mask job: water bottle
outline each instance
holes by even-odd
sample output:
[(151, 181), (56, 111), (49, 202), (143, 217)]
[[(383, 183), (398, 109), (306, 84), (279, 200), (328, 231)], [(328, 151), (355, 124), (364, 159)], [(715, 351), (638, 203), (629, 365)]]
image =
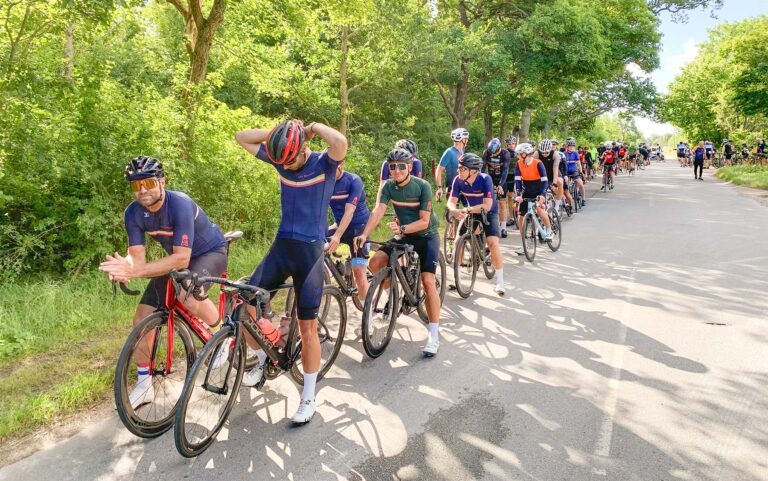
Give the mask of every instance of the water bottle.
[(258, 327), (269, 341), (274, 345), (277, 345), (280, 340), (281, 335), (277, 328), (266, 318), (263, 317), (256, 322)]

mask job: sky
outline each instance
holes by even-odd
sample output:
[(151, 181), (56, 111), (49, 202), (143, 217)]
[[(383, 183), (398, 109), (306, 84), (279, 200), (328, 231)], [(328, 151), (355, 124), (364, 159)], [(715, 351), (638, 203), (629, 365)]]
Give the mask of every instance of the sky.
[[(650, 73), (651, 78), (659, 92), (666, 93), (667, 87), (684, 66), (691, 62), (696, 56), (698, 49), (698, 44), (705, 42), (708, 38), (707, 30), (725, 22), (733, 22), (763, 14), (768, 14), (768, 0), (724, 0), (723, 7), (711, 13), (711, 9), (690, 11), (688, 15), (688, 20), (684, 23), (674, 23), (668, 13), (661, 13), (661, 30), (663, 35), (661, 43), (660, 60), (660, 68)], [(644, 117), (635, 117), (636, 124), (641, 132), (647, 136), (670, 132), (675, 128), (668, 124), (661, 124)], [(638, 75), (644, 75), (638, 71), (629, 65), (629, 70)]]

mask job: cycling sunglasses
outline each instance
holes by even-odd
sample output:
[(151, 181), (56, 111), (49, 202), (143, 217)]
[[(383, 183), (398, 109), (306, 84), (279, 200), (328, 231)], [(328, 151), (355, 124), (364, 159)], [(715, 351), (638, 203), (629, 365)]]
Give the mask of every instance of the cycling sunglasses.
[(388, 166), (390, 171), (396, 171), (398, 170), (403, 171), (407, 170), (408, 166), (408, 164), (403, 162), (404, 163), (389, 163)]
[(156, 188), (159, 184), (158, 178), (151, 177), (149, 178), (132, 181), (130, 182), (132, 191), (135, 192), (140, 192), (142, 185), (147, 191)]

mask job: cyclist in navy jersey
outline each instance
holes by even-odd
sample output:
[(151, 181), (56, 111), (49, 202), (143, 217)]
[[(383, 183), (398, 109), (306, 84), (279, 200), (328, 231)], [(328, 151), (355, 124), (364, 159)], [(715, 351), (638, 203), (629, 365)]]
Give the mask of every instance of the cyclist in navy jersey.
[[(584, 185), (581, 177), (582, 173), (579, 154), (576, 150), (576, 142), (574, 138), (569, 138), (566, 143), (567, 150), (565, 154), (566, 156), (566, 174), (571, 181), (576, 183), (582, 198), (581, 204), (583, 207), (586, 203), (585, 197), (586, 198)], [(568, 194), (569, 202), (573, 205), (574, 200)]]
[(702, 176), (703, 172), (704, 161), (706, 154), (706, 150), (704, 141), (700, 141), (698, 145), (693, 149), (694, 163), (693, 161), (695, 179), (703, 180)]
[(507, 234), (506, 230), (507, 212), (506, 198), (507, 194), (506, 188), (510, 164), (510, 156), (507, 150), (502, 148), (501, 139), (495, 138), (489, 142), (487, 147), (482, 156), (483, 163), (482, 172), (489, 175), (492, 180), (494, 188), (494, 196), (499, 196), (499, 225), (501, 233), (501, 237), (506, 238)]
[(364, 302), (368, 288), (367, 272), (368, 244), (358, 249), (354, 244), (354, 238), (362, 233), (370, 216), (370, 212), (366, 203), (364, 186), (361, 178), (357, 175), (344, 170), (344, 164), (343, 160), (338, 166), (336, 176), (336, 182), (330, 204), (335, 223), (329, 230), (329, 244), (328, 251), (334, 253), (341, 242), (348, 246), (352, 255), (352, 270), (358, 290), (357, 295), (361, 302)]
[[(347, 150), (347, 140), (341, 133), (326, 125), (313, 122), (306, 126), (300, 120), (287, 120), (270, 130), (260, 129), (244, 130), (237, 133), (234, 138), (247, 151), (277, 170), (280, 183), (281, 201), (281, 219), (276, 238), (262, 262), (255, 269), (248, 283), (273, 291), (288, 278), (292, 278), (298, 302), (298, 318), (302, 341), (302, 361), (304, 372), (304, 384), (299, 406), (291, 421), (297, 424), (309, 423), (315, 412), (315, 388), (321, 355), (319, 342), (317, 316), (323, 289), (324, 247), (327, 230), (327, 214), (336, 181), (338, 163), (344, 160)], [(320, 153), (311, 151), (306, 143), (316, 135), (327, 143), (329, 148)], [(248, 373), (251, 382), (258, 384), (264, 374), (260, 365)], [(259, 349), (261, 365), (266, 357)]]
[[(469, 137), (469, 132), (463, 128), (456, 128), (451, 133), (451, 138), (453, 142), (453, 146), (445, 150), (436, 169), (435, 174), (436, 188), (437, 188), (435, 196), (438, 201), (442, 200), (444, 185), (446, 189), (446, 193), (449, 193), (454, 179), (457, 175), (458, 163), (466, 147)], [(443, 171), (446, 175), (445, 182), (443, 185)]]
[[(508, 218), (506, 225), (509, 226), (515, 225), (514, 204), (515, 204), (513, 195), (509, 195), (510, 192), (514, 192), (514, 175), (507, 175), (507, 182), (505, 187), (507, 194), (506, 198)], [(510, 166), (513, 166), (517, 158), (517, 154), (514, 152), (517, 144), (517, 138), (514, 136), (509, 136), (504, 139), (510, 156)]]
[[(168, 275), (172, 269), (188, 269), (204, 276), (220, 276), (227, 268), (226, 241), (220, 229), (210, 221), (203, 210), (186, 194), (165, 189), (166, 181), (162, 164), (154, 158), (142, 156), (131, 160), (125, 170), (125, 178), (130, 182), (135, 199), (124, 211), (124, 222), (128, 237), (128, 251), (125, 257), (116, 252), (100, 264), (100, 270), (106, 272), (111, 280), (123, 282), (138, 278), (150, 278), (133, 318), (134, 325), (162, 306), (165, 300)], [(134, 409), (154, 400), (154, 389), (149, 371), (149, 356), (141, 360), (141, 353), (137, 351), (138, 382), (129, 395), (130, 402)], [(218, 308), (209, 300), (199, 301), (190, 296), (183, 304), (194, 314), (216, 330), (219, 326)], [(151, 262), (146, 262), (145, 235), (159, 242), (168, 255)], [(179, 300), (187, 296), (181, 291)]]

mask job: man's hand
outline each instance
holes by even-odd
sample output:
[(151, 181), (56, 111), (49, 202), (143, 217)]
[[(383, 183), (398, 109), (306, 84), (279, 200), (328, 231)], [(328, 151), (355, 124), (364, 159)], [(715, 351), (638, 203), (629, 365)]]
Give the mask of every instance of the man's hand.
[(98, 269), (108, 274), (109, 279), (121, 282), (126, 282), (132, 278), (136, 277), (134, 271), (132, 262), (128, 259), (123, 257), (116, 251), (113, 256), (107, 255), (105, 260), (100, 265)]
[(496, 193), (499, 195), (503, 195), (504, 191), (504, 189), (502, 185), (498, 185), (496, 188)]
[(523, 200), (522, 196), (519, 196), (519, 195), (515, 197), (515, 203), (516, 201), (519, 205), (520, 204), (524, 201)]
[(400, 227), (400, 226), (397, 222), (393, 221), (387, 223), (387, 227), (389, 227), (392, 232), (396, 235), (401, 234)]
[(463, 220), (467, 215), (466, 211), (462, 209), (455, 209), (451, 211), (451, 215), (455, 218), (459, 220)]
[(442, 201), (443, 191), (442, 187), (437, 187), (436, 194), (435, 196), (438, 202)]
[(309, 125), (305, 126), (303, 125), (303, 121), (297, 121), (301, 126), (304, 130), (305, 134), (305, 142), (309, 142), (314, 136), (315, 135), (312, 128), (314, 126), (315, 122), (311, 122)]
[(331, 254), (335, 252), (339, 245), (341, 240), (339, 235), (335, 234), (328, 239), (328, 247), (327, 251)]
[(366, 244), (367, 240), (367, 236), (364, 234), (362, 234), (359, 236), (354, 237), (353, 241), (353, 245), (358, 249), (362, 249), (362, 247)]

